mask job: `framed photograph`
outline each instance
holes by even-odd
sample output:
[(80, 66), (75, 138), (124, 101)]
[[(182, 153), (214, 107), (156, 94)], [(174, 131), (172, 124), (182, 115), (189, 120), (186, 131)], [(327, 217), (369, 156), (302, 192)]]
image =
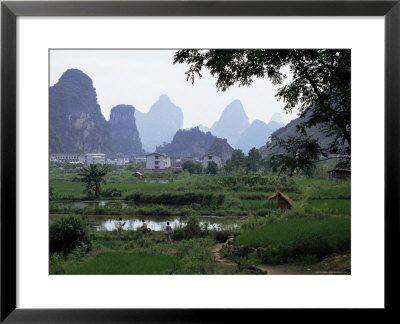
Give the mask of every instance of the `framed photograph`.
[(394, 246), (398, 246), (398, 183), (399, 26), (400, 4), (396, 1), (129, 1), (123, 2), (3, 1), (1, 7), (1, 159), (1, 322), (174, 322), (223, 322), (249, 312), (265, 312), (270, 309), (393, 309), (394, 301), (389, 297), (398, 284), (390, 256)]

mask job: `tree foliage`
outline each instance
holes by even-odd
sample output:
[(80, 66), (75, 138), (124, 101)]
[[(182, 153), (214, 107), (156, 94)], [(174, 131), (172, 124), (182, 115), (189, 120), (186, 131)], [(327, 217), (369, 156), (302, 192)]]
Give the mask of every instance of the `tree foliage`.
[(217, 174), (218, 170), (218, 166), (215, 161), (209, 161), (206, 170), (204, 171), (208, 174), (215, 174), (213, 175)]
[(80, 169), (81, 182), (85, 182), (86, 186), (85, 190), (89, 197), (94, 197), (98, 198), (100, 196), (101, 188), (101, 183), (106, 183), (104, 176), (108, 173), (109, 169), (107, 165), (102, 166), (95, 164), (91, 164), (86, 168)]
[(232, 155), (230, 159), (226, 161), (225, 168), (225, 170), (229, 172), (236, 171), (240, 171), (244, 169), (245, 165), (245, 158), (246, 158), (244, 154), (241, 149), (237, 149), (232, 152)]
[[(307, 114), (309, 118), (298, 127), (300, 150), (306, 153), (308, 158), (313, 155), (315, 148), (315, 142), (310, 141), (307, 135), (307, 129), (315, 125), (328, 136), (334, 138), (328, 148), (318, 148), (319, 153), (326, 156), (330, 153), (341, 153), (350, 155), (351, 133), (351, 121), (350, 117), (351, 99), (351, 54), (350, 50), (337, 49), (297, 50), (253, 50), (249, 49), (239, 50), (205, 50), (185, 49), (176, 52), (174, 56), (174, 63), (185, 63), (189, 65), (186, 75), (187, 79), (193, 83), (197, 77), (202, 77), (202, 70), (204, 66), (217, 79), (216, 86), (218, 90), (224, 91), (235, 84), (242, 86), (250, 86), (254, 79), (266, 77), (275, 85), (279, 86), (276, 97), (284, 102), (284, 110), (291, 113), (295, 107), (299, 109), (299, 115), (303, 117)], [(293, 163), (300, 162), (297, 158), (291, 158), (294, 154), (288, 154), (288, 158), (282, 158), (281, 163), (289, 163), (285, 166), (291, 170)], [(292, 147), (297, 142), (292, 139), (288, 139), (286, 144), (281, 140), (279, 144)], [(290, 82), (283, 82), (289, 77), (284, 72), (284, 67), (288, 67), (290, 71)], [(308, 162), (313, 163), (318, 159), (316, 155), (316, 160)]]
[(271, 157), (271, 162), (273, 171), (278, 171), (279, 175), (282, 173), (288, 173), (290, 177), (296, 172), (304, 172), (307, 176), (311, 174), (314, 165), (320, 153), (320, 147), (317, 140), (312, 139), (309, 137), (290, 137), (287, 139), (276, 138), (276, 144), (285, 149), (286, 154), (276, 154)]
[(201, 163), (195, 162), (188, 160), (186, 160), (182, 165), (182, 169), (187, 171), (191, 174), (201, 174), (203, 169)]
[(247, 158), (246, 156), (245, 163), (246, 173), (253, 172), (257, 172), (260, 167), (261, 159), (262, 161), (262, 157), (261, 155), (257, 149), (253, 147), (249, 152)]
[(84, 225), (81, 220), (73, 216), (69, 216), (55, 221), (50, 226), (50, 231), (49, 235), (50, 239), (50, 254), (63, 252), (64, 254), (68, 254), (70, 252), (78, 245), (84, 243), (89, 250), (90, 246), (90, 239), (87, 231)]

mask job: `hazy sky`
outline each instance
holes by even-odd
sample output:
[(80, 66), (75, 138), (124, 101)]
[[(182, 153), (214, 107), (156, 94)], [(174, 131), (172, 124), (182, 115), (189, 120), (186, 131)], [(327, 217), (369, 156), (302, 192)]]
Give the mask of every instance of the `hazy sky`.
[(189, 67), (185, 64), (173, 64), (173, 55), (176, 50), (50, 50), (50, 85), (54, 85), (66, 70), (72, 68), (80, 69), (91, 78), (96, 89), (98, 101), (104, 116), (109, 121), (110, 109), (119, 104), (131, 105), (142, 112), (147, 112), (162, 93), (168, 95), (173, 103), (182, 109), (184, 115), (183, 128), (196, 126), (200, 124), (210, 127), (220, 117), (223, 110), (229, 103), (236, 99), (240, 99), (251, 122), (257, 118), (268, 123), (273, 113), (280, 111), (284, 124), (297, 117), (295, 113), (287, 115), (282, 111), (283, 103), (275, 98), (277, 87), (272, 85), (268, 79), (256, 79), (250, 87), (241, 87), (235, 86), (224, 92), (217, 92), (215, 85), (216, 79), (205, 70), (201, 79), (195, 81), (194, 85), (187, 81), (184, 73)]

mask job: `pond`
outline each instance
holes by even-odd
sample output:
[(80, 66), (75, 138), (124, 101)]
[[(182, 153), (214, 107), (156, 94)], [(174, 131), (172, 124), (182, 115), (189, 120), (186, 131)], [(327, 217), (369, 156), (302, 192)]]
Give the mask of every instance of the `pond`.
[[(200, 225), (203, 226), (206, 224), (208, 229), (222, 230), (227, 229), (227, 230), (237, 228), (245, 219), (245, 217), (231, 217), (209, 216), (200, 216)], [(168, 221), (173, 229), (186, 225), (187, 217), (171, 216), (170, 218), (157, 216), (145, 216), (145, 220), (148, 227), (153, 231), (163, 231)], [(119, 216), (109, 215), (92, 215), (88, 216), (88, 225), (97, 231), (112, 231), (116, 230)], [(137, 230), (141, 227), (143, 218), (135, 217), (126, 217), (128, 218), (121, 217), (125, 223), (124, 230)], [(54, 220), (62, 215), (50, 214), (50, 224), (52, 224)]]
[[(200, 218), (200, 225), (203, 226), (206, 224), (208, 229), (213, 229), (220, 230), (237, 228), (242, 220), (243, 218), (236, 217), (232, 218), (212, 216), (204, 216)], [(173, 229), (186, 225), (186, 218), (182, 217), (172, 217), (168, 219), (164, 217), (147, 217), (145, 219), (147, 226), (153, 231), (161, 231), (165, 228), (167, 221), (168, 221)], [(114, 216), (110, 216), (110, 218), (100, 217), (102, 218), (90, 217), (89, 220), (90, 226), (98, 231), (113, 231), (117, 229), (118, 217)], [(136, 230), (142, 226), (142, 218), (123, 218), (123, 223), (125, 221), (124, 230)]]

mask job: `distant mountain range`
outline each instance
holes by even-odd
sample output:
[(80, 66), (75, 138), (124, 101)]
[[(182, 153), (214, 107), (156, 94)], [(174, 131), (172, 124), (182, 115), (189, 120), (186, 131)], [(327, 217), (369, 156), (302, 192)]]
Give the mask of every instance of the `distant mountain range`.
[(246, 155), (250, 149), (254, 147), (259, 148), (267, 143), (272, 133), (285, 125), (281, 123), (277, 123), (276, 121), (271, 121), (267, 124), (262, 121), (258, 120), (254, 120), (250, 126), (243, 132), (236, 143), (235, 148), (241, 149)]
[(184, 116), (181, 108), (175, 105), (167, 95), (163, 94), (151, 107), (147, 113), (142, 113), (131, 105), (120, 104), (112, 108), (109, 122), (105, 119), (98, 104), (96, 91), (89, 76), (77, 69), (69, 69), (62, 75), (57, 83), (50, 88), (50, 122), (49, 126), (50, 146), (50, 153), (103, 153), (122, 156), (139, 155), (156, 150), (170, 154), (186, 156), (201, 155), (205, 153), (215, 153), (223, 156), (225, 160), (232, 154), (233, 148), (239, 148), (246, 154), (253, 147), (259, 148), (267, 142), (271, 134), (283, 125), (280, 113), (274, 114), (268, 124), (256, 119), (251, 125), (240, 100), (235, 100), (226, 107), (220, 117), (210, 129), (203, 125), (187, 130), (182, 130)]
[(178, 130), (182, 129), (183, 125), (183, 114), (181, 108), (174, 105), (166, 94), (159, 96), (159, 100), (152, 105), (148, 113), (143, 113), (137, 110), (136, 111), (136, 121), (140, 136), (145, 150), (149, 152), (153, 152), (157, 145), (161, 145), (170, 142)]
[(211, 129), (211, 133), (221, 138), (226, 138), (229, 144), (236, 149), (241, 149), (246, 155), (252, 147), (258, 148), (265, 145), (272, 133), (285, 125), (282, 122), (281, 115), (278, 113), (273, 114), (271, 121), (267, 124), (260, 120), (255, 120), (250, 124), (246, 113), (240, 100), (235, 100), (225, 108), (219, 120), (212, 125)]
[(229, 143), (234, 147), (240, 136), (250, 125), (246, 114), (243, 108), (242, 104), (240, 100), (235, 100), (227, 106), (224, 110), (219, 120), (213, 124), (210, 130), (212, 134), (218, 137), (222, 138), (226, 138)]

